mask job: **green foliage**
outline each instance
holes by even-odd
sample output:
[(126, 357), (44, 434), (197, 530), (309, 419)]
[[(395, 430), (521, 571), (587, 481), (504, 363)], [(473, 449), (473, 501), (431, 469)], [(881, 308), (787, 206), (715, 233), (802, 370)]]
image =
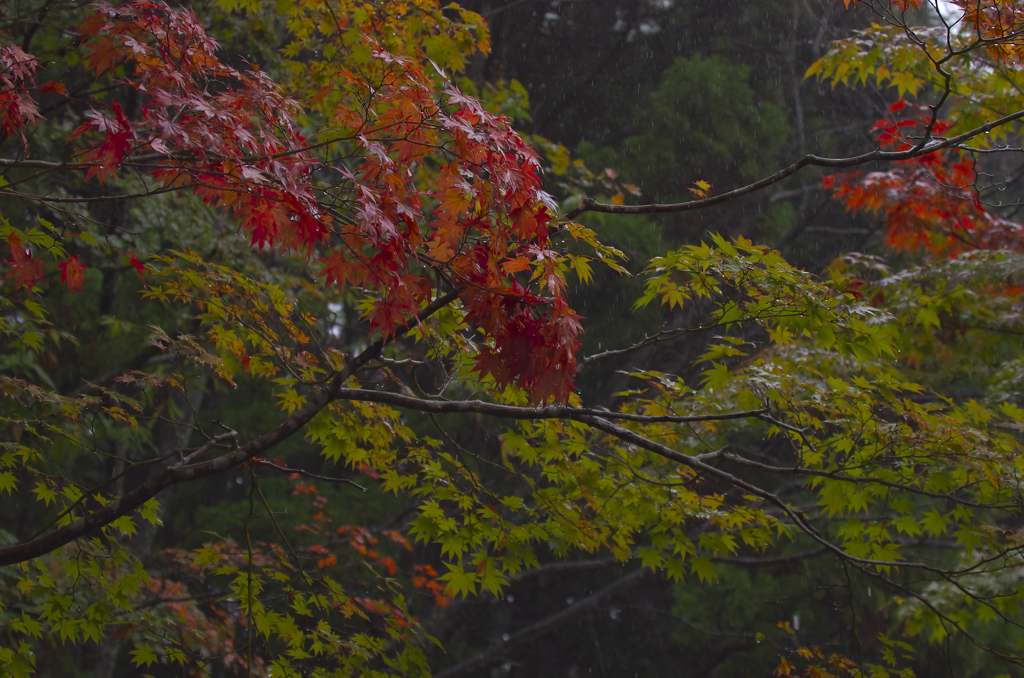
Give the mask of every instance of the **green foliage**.
[[(710, 57), (679, 58), (663, 73), (659, 86), (634, 110), (635, 132), (616, 154), (604, 156), (602, 163), (617, 167), (641, 188), (645, 196), (656, 202), (669, 202), (683, 199), (693, 181), (706, 180), (717, 186), (729, 175), (749, 181), (769, 173), (775, 162), (775, 157), (791, 133), (786, 117), (776, 102), (756, 97), (749, 83), (749, 70), (718, 55)], [(584, 158), (589, 154), (581, 149)]]
[[(421, 77), (394, 66), (427, 63), (457, 72), (489, 43), (479, 15), (425, 2), (344, 3), (343, 13), (317, 3), (223, 2), (228, 39), (247, 45), (255, 34), (288, 36), (267, 68), (305, 99), (301, 123), (325, 150), (324, 165), (301, 169), (327, 240), (358, 260), (359, 275), (340, 266), (330, 287), (317, 282), (329, 265), (286, 239), (256, 250), (227, 223), (233, 192), (251, 199), (270, 175), (208, 203), (105, 166), (102, 182), (22, 165), (6, 179), (84, 204), (72, 214), (48, 197), (25, 205), (7, 182), (1, 236), (11, 247), (0, 325), (8, 346), (0, 366), (0, 509), (15, 516), (0, 549), (0, 673), (58, 672), (72, 652), (110, 650), (128, 671), (334, 676), (430, 675), (434, 621), (472, 596), (497, 601), (546, 567), (611, 556), (619, 569), (664, 574), (679, 642), (692, 643), (692, 631), (727, 634), (763, 663), (784, 652), (778, 675), (825, 663), (847, 676), (907, 675), (914, 645), (882, 635), (858, 663), (800, 636), (799, 625), (826, 627), (860, 649), (858, 615), (917, 644), (946, 642), (954, 633), (1015, 662), (1014, 647), (995, 627), (1020, 624), (1020, 534), (1014, 531), (1024, 462), (1021, 447), (1020, 255), (1006, 251), (964, 254), (894, 270), (876, 258), (851, 255), (818, 277), (745, 238), (712, 234), (673, 246), (659, 222), (609, 215), (557, 221), (552, 200), (534, 185), (522, 195), (503, 192), (500, 175), (525, 172), (532, 157), (509, 125), (530, 120), (529, 97), (518, 81), (478, 86), (479, 105), (432, 72)], [(600, 151), (655, 198), (681, 195), (697, 180), (765, 174), (790, 131), (778, 104), (758, 95), (749, 69), (718, 56), (677, 58), (635, 116), (637, 128), (620, 149)], [(830, 51), (815, 72), (836, 82), (874, 80), (911, 94), (924, 88), (905, 53), (864, 42), (903, 39), (874, 29)], [(590, 191), (621, 205), (634, 189), (608, 168), (595, 175), (557, 143), (537, 138), (571, 206)], [(550, 355), (553, 335), (575, 337), (581, 319), (594, 331), (577, 363), (573, 342), (528, 391), (508, 375)], [(470, 222), (502, 209), (501, 227), (536, 232), (533, 237), (470, 230), (424, 237), (454, 203)], [(32, 278), (35, 261), (86, 261), (81, 287)], [(53, 155), (86, 113), (69, 103), (59, 122), (40, 126), (40, 147)], [(402, 251), (394, 234), (361, 241), (388, 203), (412, 246)], [(49, 34), (44, 43), (83, 84), (82, 53)], [(400, 290), (414, 303), (381, 326), (373, 318)], [(425, 136), (360, 138), (370, 120)], [(547, 379), (571, 380), (580, 388), (553, 402)], [(357, 176), (385, 176), (401, 156), (404, 168), (356, 194)], [(18, 545), (38, 546), (40, 535), (69, 536), (26, 557)], [(838, 589), (853, 638), (823, 610), (839, 609)], [(296, 212), (265, 220), (284, 231), (301, 222)], [(764, 218), (770, 230), (795, 217), (791, 207)], [(270, 153), (279, 171), (305, 147)], [(400, 96), (377, 102), (375, 92), (397, 82)], [(388, 194), (406, 182), (438, 192)], [(504, 361), (484, 370), (480, 357), (500, 351)], [(215, 172), (187, 188), (207, 192)], [(102, 41), (86, 55), (97, 72)], [(378, 266), (393, 255), (408, 269)], [(432, 137), (442, 122), (457, 131)]]

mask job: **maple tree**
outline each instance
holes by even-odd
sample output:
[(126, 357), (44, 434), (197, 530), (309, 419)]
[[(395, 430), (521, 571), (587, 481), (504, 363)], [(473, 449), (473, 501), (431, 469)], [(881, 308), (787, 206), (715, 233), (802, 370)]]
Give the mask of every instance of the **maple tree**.
[[(976, 156), (1009, 150), (1024, 108), (1014, 85), (1020, 45), (1019, 9), (1004, 0), (960, 5), (958, 22), (920, 29), (906, 19), (921, 3), (872, 4), (882, 23), (834, 45), (808, 74), (896, 87), (900, 98), (877, 127), (880, 147), (846, 159), (808, 155), (770, 176), (719, 194), (701, 179), (685, 204), (629, 204), (611, 172), (600, 179), (615, 199), (584, 198), (565, 211), (544, 189), (542, 165), (564, 163), (564, 149), (539, 139), (552, 158), (544, 160), (501, 113), (503, 89), (479, 100), (454, 79), (474, 53), (488, 51), (487, 27), (478, 14), (424, 0), (389, 2), (223, 3), (221, 23), (289, 35), (283, 50), (245, 60), (225, 53), (192, 10), (136, 0), (121, 5), (53, 3), (4, 20), (0, 56), (0, 212), (8, 249), (1, 328), (9, 342), (3, 375), (2, 501), (18, 519), (0, 543), (0, 668), (14, 676), (50, 669), (43, 646), (127, 644), (131, 666), (256, 675), (427, 675), (425, 610), (485, 591), (495, 596), (549, 559), (597, 552), (679, 580), (715, 581), (721, 559), (809, 543), (894, 600), (892, 635), (960, 636), (1011, 665), (1024, 660), (1007, 638), (986, 639), (986, 623), (1019, 628), (1020, 457), (1019, 354), (1004, 336), (1017, 330), (1022, 264), (1013, 217), (987, 201)], [(850, 168), (890, 162), (883, 172), (829, 177), (824, 184), (850, 207), (883, 215), (889, 245), (926, 258), (899, 271), (871, 256), (848, 254), (820, 279), (750, 240), (713, 235), (647, 261), (637, 309), (659, 306), (671, 323), (642, 341), (578, 357), (584, 320), (570, 305), (570, 282), (589, 283), (597, 266), (625, 276), (625, 256), (578, 219), (588, 212), (632, 215), (708, 208), (775, 184), (805, 167)], [(229, 475), (243, 487), (247, 507), (234, 536), (206, 535), (203, 546), (149, 552), (168, 489)], [(631, 385), (607, 408), (574, 389), (580, 374), (619, 367), (639, 350), (708, 335), (692, 379), (655, 369), (627, 368)], [(851, 675), (898, 675), (906, 642), (883, 635), (878, 655), (852, 660), (814, 646), (784, 654), (776, 673), (792, 676), (798, 662)], [(401, 494), (412, 503), (396, 528), (337, 523), (328, 510), (328, 483), (352, 492)], [(942, 361), (968, 364), (982, 354), (996, 367), (981, 397), (946, 396)], [(277, 406), (277, 423), (246, 432), (208, 403), (264, 399)], [(466, 449), (443, 424), (463, 414), (505, 422), (490, 448)], [(478, 670), (502, 655), (499, 647), (450, 666), (440, 676)], [(125, 318), (115, 311), (124, 297), (144, 300)], [(744, 441), (761, 441), (771, 455), (748, 454)], [(73, 35), (45, 28), (53, 21), (78, 26)]]

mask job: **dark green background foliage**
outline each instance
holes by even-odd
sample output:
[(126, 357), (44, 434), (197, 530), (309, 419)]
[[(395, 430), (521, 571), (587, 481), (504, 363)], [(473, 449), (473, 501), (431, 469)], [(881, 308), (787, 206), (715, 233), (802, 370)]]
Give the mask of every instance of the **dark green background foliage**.
[[(844, 156), (872, 147), (866, 124), (877, 118), (883, 96), (873, 91), (826, 88), (802, 75), (832, 40), (865, 23), (868, 17), (826, 0), (587, 0), (470, 0), (464, 5), (481, 13), (491, 25), (493, 52), (471, 64), (467, 74), (487, 98), (487, 83), (518, 81), (529, 95), (529, 119), (520, 113), (522, 129), (563, 145), (594, 172), (609, 167), (642, 192), (631, 201), (685, 201), (695, 180), (708, 180), (721, 192), (759, 178), (809, 152)], [(441, 675), (550, 678), (655, 676), (733, 678), (768, 675), (780, 654), (800, 643), (827, 645), (850, 656), (878, 650), (876, 636), (891, 624), (891, 607), (882, 593), (850, 602), (871, 585), (799, 538), (771, 556), (739, 558), (722, 564), (717, 583), (700, 583), (695, 576), (677, 585), (600, 555), (583, 561), (548, 560), (539, 571), (512, 583), (501, 600), (486, 593), (439, 609), (425, 593), (410, 600), (410, 607), (444, 646), (429, 657)], [(752, 237), (783, 251), (794, 264), (819, 272), (840, 252), (881, 247), (877, 224), (852, 216), (818, 190), (821, 175), (809, 170), (759, 194), (699, 213), (647, 218), (587, 215), (583, 220), (605, 243), (623, 250), (635, 275), (657, 252), (702, 240), (709, 231)], [(78, 343), (59, 345), (41, 373), (32, 354), (2, 356), (5, 374), (50, 377), (63, 392), (153, 354), (142, 342), (151, 323), (188, 334), (189, 319), (162, 317), (163, 307), (140, 302), (140, 282), (132, 268), (103, 269), (91, 266), (82, 294), (50, 294), (51, 313), (77, 327)], [(231, 473), (179, 487), (163, 498), (163, 529), (137, 538), (133, 550), (148, 563), (161, 563), (163, 548), (198, 548), (211, 533), (236, 538), (248, 512), (249, 476)], [(99, 202), (96, 218), (137, 234), (154, 253), (170, 242), (237, 262), (246, 245), (212, 212), (188, 198), (167, 198), (141, 202), (135, 210)], [(594, 283), (572, 289), (571, 304), (585, 320), (584, 357), (687, 322), (655, 306), (633, 308), (644, 284), (595, 267)], [(612, 370), (583, 374), (578, 383), (585, 405), (612, 408), (628, 382), (622, 371), (656, 368), (696, 381), (691, 365), (707, 348), (712, 332), (633, 354)], [(246, 441), (280, 417), (267, 383), (241, 378), (235, 391), (211, 390), (199, 379), (190, 392), (205, 428), (228, 421)], [(414, 499), (318, 482), (329, 524), (401, 530)], [(194, 5), (226, 52), (275, 70), (283, 29)], [(121, 640), (112, 637), (83, 650), (56, 646), (40, 662), (40, 675), (109, 678), (138, 675)], [(252, 264), (250, 275), (284, 284), (324, 318), (334, 318), (342, 338), (355, 343), (363, 328), (352, 309), (319, 308), (314, 285), (295, 279), (289, 258), (268, 256)], [(922, 638), (916, 675), (994, 675), (994, 664), (957, 641), (930, 646)], [(445, 420), (447, 451), (497, 456), (496, 422), (467, 415)], [(278, 520), (287, 531), (311, 521), (314, 510), (282, 474), (261, 470), (260, 487), (273, 498)], [(279, 454), (313, 473), (344, 474), (372, 490), (378, 481), (354, 470), (343, 471), (297, 436)], [(192, 432), (169, 425), (137, 431), (135, 440), (114, 440), (111, 444), (161, 450), (186, 445)], [(1, 533), (23, 539), (35, 503), (22, 496), (0, 496)], [(787, 459), (781, 440), (744, 439), (739, 433), (732, 443), (766, 459)], [(402, 565), (438, 560), (437, 547), (420, 545), (411, 553), (385, 546)], [(276, 529), (264, 515), (252, 524), (253, 539), (273, 541)], [(458, 674), (443, 672), (483, 652), (495, 660)], [(470, 459), (468, 464), (496, 488), (503, 482), (497, 471)], [(803, 489), (764, 479), (793, 503), (801, 502)], [(411, 417), (411, 427), (440, 438), (431, 417)], [(164, 410), (172, 420), (190, 405), (168, 396)], [(560, 200), (573, 200), (552, 171), (548, 188)], [(800, 629), (790, 636), (776, 625), (798, 619)], [(1017, 338), (992, 351), (1019, 351)], [(167, 667), (153, 666), (152, 675), (174, 675)], [(71, 110), (68, 125), (80, 119), (81, 111)], [(299, 536), (298, 548), (318, 540)], [(100, 464), (97, 476), (117, 472)]]

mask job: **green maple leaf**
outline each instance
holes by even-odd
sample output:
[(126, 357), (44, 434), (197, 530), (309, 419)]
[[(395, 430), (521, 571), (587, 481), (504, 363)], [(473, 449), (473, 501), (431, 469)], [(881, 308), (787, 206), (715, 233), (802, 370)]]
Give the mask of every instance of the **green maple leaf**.
[(925, 530), (934, 536), (944, 535), (947, 530), (949, 519), (941, 514), (937, 510), (932, 510), (924, 515), (921, 524)]
[(731, 377), (730, 371), (724, 364), (716, 363), (708, 370), (704, 372), (703, 377), (704, 386), (713, 391), (724, 389), (727, 385)]
[(57, 621), (54, 628), (59, 631), (62, 642), (66, 642), (69, 638), (72, 643), (76, 642), (77, 635), (80, 633), (78, 628), (79, 622), (76, 620), (64, 618)]
[(133, 536), (137, 533), (137, 527), (130, 516), (122, 516), (122, 517), (110, 523), (110, 527), (120, 532), (124, 535)]
[(900, 532), (910, 536), (914, 536), (922, 533), (921, 529), (915, 520), (910, 516), (902, 516), (899, 518), (892, 521), (892, 525)]
[(471, 595), (475, 595), (478, 578), (475, 573), (464, 571), (460, 566), (449, 563), (445, 563), (449, 570), (447, 574), (441, 576), (439, 579), (443, 581), (447, 581), (446, 591), (454, 595), (461, 594), (465, 596)]
[(38, 499), (44, 501), (47, 506), (56, 501), (56, 495), (54, 491), (41, 481), (37, 483), (33, 492), (37, 495)]
[(193, 560), (193, 566), (201, 568), (210, 565), (215, 565), (220, 561), (221, 555), (208, 546), (204, 546), (196, 550)]
[(159, 507), (159, 503), (155, 498), (147, 501), (139, 511), (140, 517), (153, 525), (162, 525), (162, 522), (157, 513)]
[(481, 585), (496, 596), (498, 596), (503, 587), (508, 585), (508, 580), (504, 574), (494, 566), (494, 560), (488, 557), (480, 579)]
[(701, 557), (691, 560), (691, 572), (697, 574), (701, 582), (712, 582), (716, 581), (718, 577), (714, 564), (708, 559)]
[(140, 666), (144, 664), (147, 668), (152, 664), (157, 662), (158, 658), (155, 652), (151, 646), (136, 644), (134, 650), (130, 653), (133, 657), (132, 662), (135, 666)]

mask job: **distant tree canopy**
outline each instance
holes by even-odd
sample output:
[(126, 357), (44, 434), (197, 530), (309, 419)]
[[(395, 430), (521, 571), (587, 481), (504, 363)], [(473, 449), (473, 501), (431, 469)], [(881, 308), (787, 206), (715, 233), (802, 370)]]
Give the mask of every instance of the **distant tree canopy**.
[(137, 0), (118, 5), (45, 0), (0, 13), (0, 234), (4, 242), (0, 392), (0, 675), (416, 676), (638, 674), (828, 676), (990, 675), (1021, 670), (1021, 605), (1024, 240), (1018, 214), (1023, 19), (1016, 4), (896, 0), (844, 7), (830, 3), (518, 2), (439, 6), (435, 1), (235, 2), (189, 7)]
[[(783, 112), (775, 102), (757, 100), (749, 84), (749, 70), (744, 66), (732, 64), (720, 56), (705, 58), (696, 56), (690, 59), (680, 57), (665, 71), (657, 88), (632, 113), (639, 133), (626, 139), (619, 165), (629, 177), (636, 177), (645, 194), (665, 201), (684, 196), (696, 180), (705, 180), (718, 186), (734, 176), (748, 183), (771, 173), (774, 168), (772, 160), (790, 138), (792, 131)], [(678, 172), (665, 172), (666, 167), (681, 168)]]

